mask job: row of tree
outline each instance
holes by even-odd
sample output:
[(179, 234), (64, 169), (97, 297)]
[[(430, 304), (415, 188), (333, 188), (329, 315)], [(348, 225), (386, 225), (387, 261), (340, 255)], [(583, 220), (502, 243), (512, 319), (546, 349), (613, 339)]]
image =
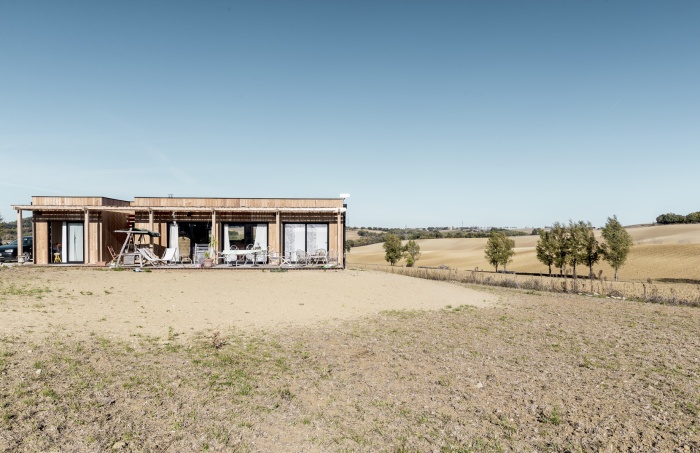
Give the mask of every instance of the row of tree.
[(672, 224), (695, 223), (700, 223), (700, 211), (696, 212), (693, 212), (684, 216), (685, 215), (681, 215), (673, 213), (662, 214), (656, 218), (656, 223), (661, 224)]
[(383, 246), (385, 253), (385, 260), (387, 261), (393, 266), (402, 259), (406, 259), (406, 267), (413, 267), (415, 263), (420, 257), (420, 247), (412, 238), (403, 246), (400, 237), (394, 234), (387, 234)]
[[(595, 232), (591, 223), (582, 221), (576, 222), (570, 221), (568, 226), (556, 222), (550, 230), (541, 232), (536, 251), (538, 260), (548, 266), (550, 276), (554, 265), (559, 271), (562, 276), (565, 265), (571, 265), (574, 278), (577, 278), (577, 265), (586, 265), (589, 269), (589, 276), (593, 277), (593, 266), (602, 259), (608, 262), (615, 270), (614, 280), (618, 280), (619, 268), (626, 262), (629, 251), (633, 243), (630, 235), (622, 226), (615, 216), (607, 219), (606, 225), (602, 230), (603, 243), (599, 243), (595, 236)], [(514, 255), (515, 242), (499, 232), (493, 232), (490, 236), (485, 248), (485, 256), (489, 263), (495, 267), (497, 272), (500, 264), (507, 271), (506, 265), (511, 262)]]
[(398, 229), (387, 229), (374, 231), (363, 229), (358, 230), (359, 239), (354, 239), (346, 240), (346, 246), (347, 250), (356, 247), (385, 242), (390, 233), (404, 240), (430, 239), (449, 238), (484, 238), (488, 237), (492, 231), (501, 231), (508, 236), (517, 236), (526, 235), (526, 233), (520, 231), (499, 229), (492, 229), (488, 231), (476, 231), (460, 230), (440, 231), (434, 227), (430, 227), (426, 229), (420, 228)]

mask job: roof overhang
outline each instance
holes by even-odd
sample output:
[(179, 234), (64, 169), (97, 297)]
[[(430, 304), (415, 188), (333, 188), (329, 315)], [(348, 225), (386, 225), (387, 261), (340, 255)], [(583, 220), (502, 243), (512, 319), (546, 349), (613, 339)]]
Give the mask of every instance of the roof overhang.
[(293, 208), (295, 207), (281, 208), (227, 207), (169, 207), (165, 206), (151, 207), (136, 206), (130, 207), (102, 206), (52, 206), (48, 205), (44, 206), (34, 205), (13, 205), (11, 208), (17, 211), (78, 211), (83, 212), (87, 211), (134, 212), (240, 212), (287, 213), (339, 213), (346, 212), (347, 208), (339, 208), (323, 207), (315, 208), (311, 207), (305, 208)]

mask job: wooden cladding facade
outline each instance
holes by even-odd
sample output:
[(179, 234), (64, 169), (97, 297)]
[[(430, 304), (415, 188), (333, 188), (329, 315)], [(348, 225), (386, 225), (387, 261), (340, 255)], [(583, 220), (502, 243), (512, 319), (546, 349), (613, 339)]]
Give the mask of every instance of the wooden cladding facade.
[(343, 203), (342, 199), (317, 199), (249, 198), (144, 198), (136, 197), (132, 205), (136, 207), (169, 208), (209, 208), (216, 209), (229, 208), (268, 209), (301, 208), (343, 208)]
[(103, 197), (69, 197), (65, 196), (57, 197), (35, 196), (32, 199), (32, 206), (43, 207), (95, 207), (100, 206), (104, 207), (108, 206), (119, 207), (130, 207), (132, 202)]
[(121, 247), (123, 239), (113, 232), (118, 229), (127, 228), (127, 214), (123, 212), (97, 211), (35, 211), (33, 215), (34, 243), (33, 255), (35, 264), (49, 264), (53, 262), (53, 251), (50, 241), (51, 224), (55, 225), (70, 222), (83, 224), (84, 238), (84, 264), (92, 264), (111, 261), (111, 256), (107, 246), (111, 246), (117, 250)]
[(52, 227), (55, 237), (61, 224), (82, 224), (84, 239), (84, 264), (104, 263), (111, 260), (109, 245), (118, 251), (124, 239), (124, 234), (113, 231), (128, 228), (132, 218), (134, 227), (160, 232), (160, 237), (150, 238), (154, 251), (160, 255), (168, 243), (168, 228), (170, 224), (207, 223), (217, 239), (223, 235), (223, 224), (266, 224), (268, 233), (267, 241), (268, 247), (281, 253), (284, 245), (284, 224), (328, 224), (328, 253), (338, 257), (338, 265), (343, 267), (345, 208), (342, 199), (280, 198), (204, 198), (138, 197), (132, 202), (104, 197), (58, 197), (34, 196), (31, 205), (13, 205), (20, 218), (24, 210), (33, 213), (34, 259), (35, 264), (52, 264), (55, 250), (56, 238), (51, 242)]

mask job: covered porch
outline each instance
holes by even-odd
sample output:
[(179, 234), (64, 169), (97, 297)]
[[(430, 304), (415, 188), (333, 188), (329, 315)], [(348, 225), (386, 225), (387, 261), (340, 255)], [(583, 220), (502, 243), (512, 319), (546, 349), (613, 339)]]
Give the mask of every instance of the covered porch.
[[(101, 197), (33, 197), (31, 205), (14, 205), (21, 225), (22, 213), (28, 211), (33, 213), (32, 232), (34, 239), (34, 263), (53, 265), (105, 265), (115, 261), (115, 252), (122, 248), (124, 238), (121, 232), (130, 227), (154, 232), (139, 246), (149, 249), (148, 258), (135, 257), (133, 266), (174, 267), (204, 267), (204, 257), (213, 261), (212, 268), (301, 268), (344, 267), (345, 229), (346, 208), (342, 199), (269, 199), (209, 198), (137, 198), (132, 202)], [(22, 232), (20, 228), (18, 238), (21, 244)], [(167, 251), (171, 254), (163, 261)]]

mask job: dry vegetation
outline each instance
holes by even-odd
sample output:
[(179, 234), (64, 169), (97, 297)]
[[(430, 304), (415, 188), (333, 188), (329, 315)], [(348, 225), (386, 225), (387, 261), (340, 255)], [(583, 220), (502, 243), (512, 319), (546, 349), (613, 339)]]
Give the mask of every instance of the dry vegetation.
[[(0, 428), (0, 451), (376, 451), (399, 452), (599, 451), (700, 452), (700, 309), (537, 290), (534, 284), (508, 288), (460, 283), (455, 276), (508, 277), (454, 270), (394, 269), (430, 278), (448, 276), (452, 283), (360, 270), (271, 273), (199, 271), (136, 273), (99, 270), (18, 267), (0, 272)], [(268, 323), (271, 318), (295, 320), (290, 323)]]
[[(627, 263), (620, 269), (620, 279), (627, 281), (645, 282), (649, 279), (663, 281), (692, 281), (700, 284), (700, 224), (650, 226), (627, 228), (635, 243), (632, 248)], [(442, 265), (462, 270), (472, 270), (476, 268), (489, 271), (493, 270), (484, 257), (484, 249), (487, 239), (426, 239), (417, 241), (421, 248), (422, 256), (417, 263), (418, 266), (437, 267)], [(512, 237), (516, 244), (514, 261), (507, 266), (509, 271), (547, 274), (548, 268), (537, 261), (535, 252), (538, 236)], [(348, 262), (352, 264), (370, 264), (387, 265), (381, 243), (368, 246), (353, 248), (348, 255)], [(596, 274), (602, 270), (603, 276), (611, 280), (614, 272), (606, 263), (600, 263), (593, 267)], [(587, 269), (579, 271), (582, 275), (587, 274)]]

